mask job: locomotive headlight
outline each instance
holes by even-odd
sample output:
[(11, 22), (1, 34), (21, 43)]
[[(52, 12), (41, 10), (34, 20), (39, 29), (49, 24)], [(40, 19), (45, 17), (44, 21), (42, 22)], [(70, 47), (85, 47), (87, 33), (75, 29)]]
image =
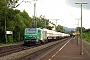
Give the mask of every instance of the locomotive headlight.
[(26, 38), (26, 37), (25, 36), (25, 38)]
[(36, 36), (33, 37), (36, 38)]

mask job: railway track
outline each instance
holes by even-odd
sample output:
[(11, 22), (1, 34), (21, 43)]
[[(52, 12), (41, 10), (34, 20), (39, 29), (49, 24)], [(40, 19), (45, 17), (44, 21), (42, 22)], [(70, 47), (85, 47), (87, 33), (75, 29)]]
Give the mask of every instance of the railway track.
[[(0, 60), (7, 60), (7, 57), (8, 57), (8, 60), (12, 60), (11, 55), (13, 55), (13, 53), (15, 53), (15, 55), (13, 56), (13, 60), (16, 60), (16, 59), (21, 60), (23, 59), (23, 57), (21, 56), (21, 57), (16, 58), (16, 56), (19, 56), (20, 54), (25, 55), (24, 58), (26, 58), (26, 56), (30, 55), (29, 56), (37, 56), (38, 55), (38, 53), (40, 54), (45, 51), (51, 49), (56, 45), (60, 44), (61, 42), (65, 41), (67, 38), (66, 39), (61, 39), (61, 40), (54, 41), (46, 44), (43, 44), (43, 45), (35, 45), (35, 46), (30, 46), (28, 47), (28, 46), (24, 46), (21, 44), (21, 45), (15, 45), (15, 46), (12, 46), (10, 47), (10, 46), (6, 46), (6, 47), (0, 47)], [(26, 51), (27, 53), (24, 53), (24, 54), (22, 53), (21, 52)], [(33, 58), (29, 58), (29, 60)], [(52, 47), (49, 47), (49, 46), (52, 46)], [(29, 50), (28, 52), (27, 50)], [(20, 52), (20, 53), (17, 53)], [(56, 44), (56, 43), (58, 43)], [(42, 51), (40, 52), (40, 51)], [(4, 58), (6, 58), (4, 59)], [(59, 43), (60, 42), (60, 43)], [(10, 57), (10, 58), (9, 57)], [(19, 58), (19, 59), (18, 59)], [(26, 60), (26, 59), (25, 60)]]
[(21, 44), (18, 45), (9, 46), (1, 47), (0, 48), (0, 57), (1, 57), (14, 53), (25, 50), (30, 49), (38, 46), (33, 46), (27, 47), (29, 46), (24, 46)]
[(0, 51), (5, 51), (10, 49), (17, 48), (17, 45), (19, 47), (23, 45), (21, 44), (17, 44), (15, 45), (5, 46), (1, 46), (0, 49)]
[(19, 45), (14, 45), (8, 46), (0, 47), (0, 57), (1, 57), (14, 53), (18, 52), (29, 49), (40, 46), (40, 45), (27, 46), (23, 46), (23, 44), (17, 44)]
[[(1, 57), (14, 53), (18, 52), (29, 49), (40, 46), (41, 45), (35, 45), (29, 46), (25, 46), (22, 44), (17, 44), (19, 45), (14, 45), (8, 46), (0, 47), (0, 57)], [(43, 44), (42, 43), (42, 45), (43, 45)]]
[[(47, 47), (39, 50), (26, 56), (22, 57), (16, 60), (37, 60), (38, 59), (39, 60), (41, 56), (45, 55), (45, 54), (50, 52), (51, 51), (52, 51), (58, 47), (59, 46), (61, 46), (67, 42), (67, 39), (63, 39), (65, 40), (58, 41), (58, 42)], [(69, 37), (69, 39), (70, 39), (70, 38)]]

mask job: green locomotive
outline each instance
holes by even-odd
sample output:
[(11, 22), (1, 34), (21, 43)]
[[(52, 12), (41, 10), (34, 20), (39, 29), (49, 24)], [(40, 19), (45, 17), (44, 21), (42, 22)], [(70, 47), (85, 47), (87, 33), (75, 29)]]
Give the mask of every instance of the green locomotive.
[(42, 30), (44, 29), (38, 28), (25, 28), (24, 35), (24, 43), (25, 45), (32, 44), (39, 44), (47, 42), (47, 31)]

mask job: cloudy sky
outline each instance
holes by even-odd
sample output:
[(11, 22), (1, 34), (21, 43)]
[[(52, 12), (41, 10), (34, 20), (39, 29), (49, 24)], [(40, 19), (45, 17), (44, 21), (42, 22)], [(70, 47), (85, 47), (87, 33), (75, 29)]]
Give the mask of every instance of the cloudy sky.
[[(45, 14), (45, 18), (49, 19), (55, 24), (56, 24), (56, 20), (54, 20), (54, 19), (60, 19), (57, 21), (57, 25), (60, 25), (65, 26), (71, 28), (75, 28), (77, 26), (78, 22), (77, 18), (78, 20), (79, 18), (79, 27), (81, 24), (80, 25), (81, 19), (80, 21), (81, 13), (81, 5), (79, 4), (75, 4), (75, 2), (88, 2), (88, 4), (83, 4), (82, 9), (83, 7), (82, 12), (82, 17), (83, 23), (82, 21), (82, 26), (86, 28), (90, 28), (89, 24), (90, 26), (90, 6), (89, 8), (90, 4), (90, 0), (37, 0), (36, 3), (36, 15), (37, 17), (41, 15), (43, 15), (44, 16)], [(24, 2), (19, 5), (16, 9), (18, 9), (22, 11), (24, 10), (31, 16), (35, 15), (34, 14), (34, 1), (32, 0), (24, 0), (25, 1), (29, 1), (31, 2), (24, 3)], [(22, 0), (20, 0), (19, 3), (22, 1)], [(52, 21), (51, 19), (53, 19)]]

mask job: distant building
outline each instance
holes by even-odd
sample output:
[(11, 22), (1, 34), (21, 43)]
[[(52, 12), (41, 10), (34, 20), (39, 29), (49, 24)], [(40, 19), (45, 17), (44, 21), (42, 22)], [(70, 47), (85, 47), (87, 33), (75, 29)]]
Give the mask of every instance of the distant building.
[(55, 30), (56, 25), (50, 21), (49, 24), (49, 26), (53, 27), (52, 30)]

